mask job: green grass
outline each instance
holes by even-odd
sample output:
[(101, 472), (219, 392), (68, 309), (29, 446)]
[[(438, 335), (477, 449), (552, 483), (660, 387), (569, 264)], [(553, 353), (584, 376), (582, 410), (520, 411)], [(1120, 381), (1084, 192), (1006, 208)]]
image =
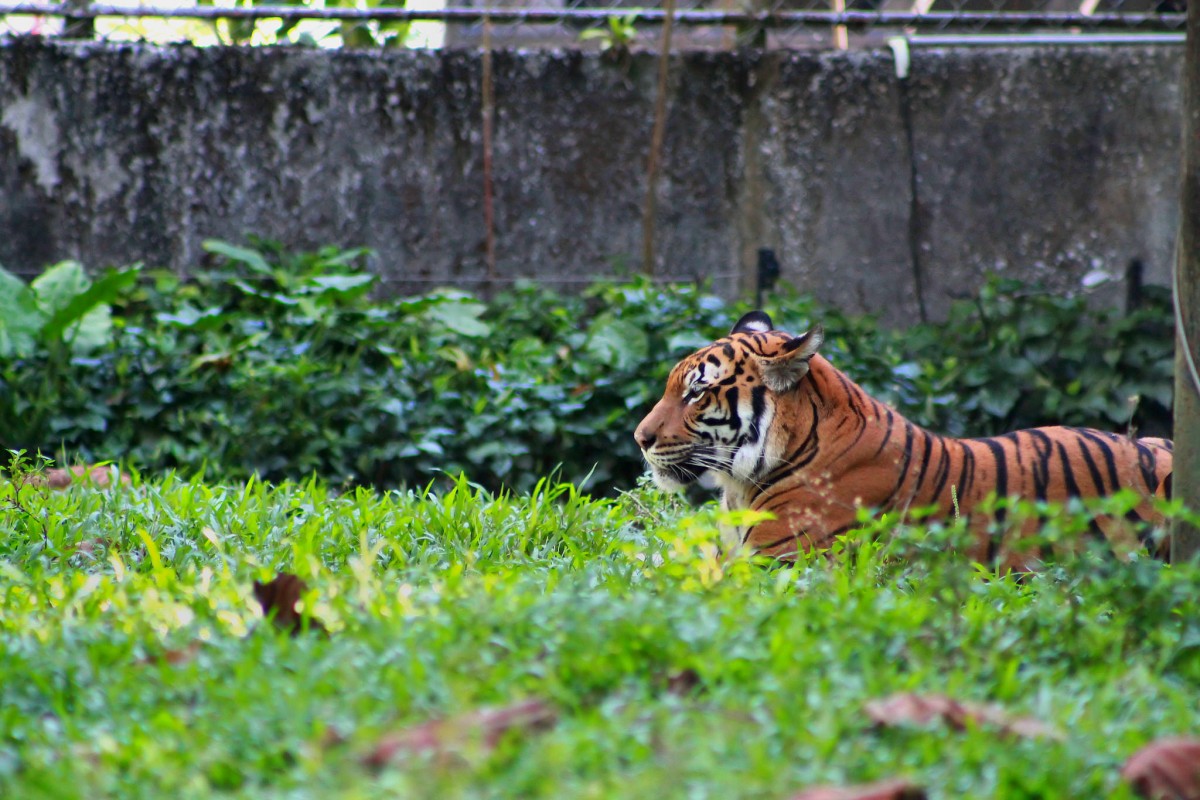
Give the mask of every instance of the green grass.
[[(906, 775), (929, 788), (932, 797), (1131, 797), (1117, 779), (1123, 759), (1151, 738), (1200, 730), (1200, 613), (1196, 569), (1086, 555), (1027, 579), (998, 578), (946, 552), (946, 537), (894, 530), (885, 544), (850, 545), (835, 566), (819, 561), (789, 570), (715, 558), (713, 518), (644, 488), (613, 501), (596, 501), (547, 482), (526, 496), (492, 496), (461, 482), (436, 493), (335, 493), (318, 484), (214, 486), (168, 478), (117, 491), (0, 491), (0, 797), (182, 797), (466, 797), (785, 798), (807, 786)], [(546, 698), (561, 714), (548, 732), (511, 732), (494, 751), (469, 741), (451, 758), (410, 757), (377, 772), (360, 763), (380, 737), (418, 723), (526, 698)], [(934, 726), (872, 731), (861, 707), (870, 699), (909, 689), (995, 702), (1061, 729), (1062, 741), (1006, 738), (987, 726), (956, 732)], [(262, 622), (250, 586), (282, 570), (296, 572), (311, 585), (307, 600), (331, 635), (288, 638)], [(686, 669), (699, 677), (695, 688), (669, 691), (668, 677)], [(194, 657), (174, 665), (157, 657), (202, 641)]]

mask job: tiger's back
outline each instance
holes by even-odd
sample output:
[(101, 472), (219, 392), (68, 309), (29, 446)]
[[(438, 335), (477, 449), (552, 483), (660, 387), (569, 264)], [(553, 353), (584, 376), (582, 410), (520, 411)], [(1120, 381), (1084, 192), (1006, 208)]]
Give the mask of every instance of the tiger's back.
[(1140, 546), (1135, 521), (1159, 522), (1150, 498), (1168, 493), (1172, 443), (1162, 439), (1135, 439), (1088, 429), (1053, 427), (1024, 430), (981, 439), (955, 439), (926, 431), (873, 398), (817, 353), (823, 337), (819, 327), (800, 337), (772, 330), (768, 316), (752, 311), (726, 337), (682, 360), (672, 371), (664, 397), (638, 427), (635, 436), (659, 483), (668, 487), (689, 483), (707, 472), (722, 486), (724, 506), (769, 511), (775, 518), (744, 531), (741, 540), (764, 553), (787, 559), (806, 549), (828, 547), (837, 536), (857, 526), (859, 509), (898, 510), (932, 507), (939, 516), (968, 515), (974, 535), (969, 557), (990, 563), (1000, 560), (1017, 567), (1040, 554), (1012, 547), (1015, 538), (1032, 532), (1037, 523), (1032, 520), (1000, 540), (988, 533), (991, 520), (1006, 521), (1002, 506), (991, 515), (971, 514), (990, 496), (1062, 503), (1072, 499), (1105, 496), (1130, 487), (1144, 497), (1127, 519), (1099, 518), (1092, 527), (1122, 553)]

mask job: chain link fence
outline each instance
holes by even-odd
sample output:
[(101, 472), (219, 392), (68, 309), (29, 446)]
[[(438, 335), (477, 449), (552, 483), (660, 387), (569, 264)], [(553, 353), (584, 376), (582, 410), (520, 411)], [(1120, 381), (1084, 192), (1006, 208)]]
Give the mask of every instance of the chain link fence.
[(148, 4), (109, 5), (72, 0), (68, 2), (0, 2), (0, 37), (31, 35), (105, 41), (189, 42), (198, 45), (244, 44), (255, 45), (291, 44), (325, 47), (576, 47), (607, 52), (616, 57), (633, 50), (659, 50), (665, 21), (670, 20), (674, 49), (877, 47), (895, 36), (1006, 36), (1006, 40), (1065, 39), (1127, 41), (1183, 37), (1187, 0), (665, 0), (649, 7), (635, 0), (320, 0), (313, 4), (257, 5), (248, 3), (198, 4), (193, 0), (161, 0)]

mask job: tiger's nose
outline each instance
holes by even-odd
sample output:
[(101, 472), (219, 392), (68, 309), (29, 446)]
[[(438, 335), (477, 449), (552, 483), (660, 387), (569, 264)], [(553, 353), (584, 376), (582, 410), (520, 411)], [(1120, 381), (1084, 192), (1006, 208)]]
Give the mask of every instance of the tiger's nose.
[(643, 424), (638, 426), (634, 434), (635, 441), (643, 451), (648, 449), (654, 445), (656, 441), (656, 434)]

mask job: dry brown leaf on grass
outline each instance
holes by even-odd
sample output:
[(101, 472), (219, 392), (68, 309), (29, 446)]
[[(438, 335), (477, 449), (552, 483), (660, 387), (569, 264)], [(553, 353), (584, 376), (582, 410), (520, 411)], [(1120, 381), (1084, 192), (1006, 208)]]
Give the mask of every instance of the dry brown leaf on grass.
[[(53, 468), (45, 470), (44, 474), (39, 476), (31, 476), (25, 481), (29, 485), (46, 487), (59, 490), (68, 488), (73, 484), (90, 485), (97, 488), (108, 488), (112, 483), (113, 467), (106, 465), (78, 465), (68, 468)], [(120, 472), (119, 485), (127, 487), (132, 483), (128, 473)]]
[(1139, 796), (1151, 800), (1200, 800), (1200, 739), (1172, 738), (1154, 741), (1140, 749), (1129, 758), (1120, 774)]
[(943, 722), (955, 730), (963, 730), (970, 726), (986, 726), (996, 728), (1003, 734), (1029, 738), (1063, 738), (1061, 733), (1052, 727), (1032, 717), (1014, 717), (998, 705), (963, 702), (939, 695), (920, 695), (912, 693), (899, 693), (880, 700), (869, 701), (865, 706), (866, 713), (876, 726), (889, 727), (907, 724), (923, 725), (932, 722)]
[(666, 692), (673, 695), (682, 696), (691, 694), (702, 687), (702, 680), (699, 674), (693, 668), (670, 670), (666, 675)]
[(98, 537), (89, 539), (82, 540), (75, 544), (73, 554), (77, 554), (91, 557), (95, 557), (99, 549), (110, 547), (111, 543), (108, 539)]
[(254, 595), (260, 604), (264, 617), (271, 619), (277, 628), (290, 631), (290, 635), (295, 636), (303, 631), (306, 623), (309, 630), (323, 633), (327, 632), (325, 626), (318, 620), (305, 612), (298, 611), (296, 607), (308, 588), (306, 582), (291, 573), (281, 573), (267, 583), (255, 582), (253, 588)]
[(495, 748), (503, 736), (510, 731), (544, 731), (553, 726), (558, 718), (558, 712), (548, 703), (539, 699), (531, 699), (499, 708), (485, 708), (453, 717), (420, 724), (383, 737), (362, 760), (363, 765), (377, 769), (382, 768), (397, 757), (429, 753), (439, 757), (446, 757), (467, 746), (473, 745), (489, 750)]
[(806, 790), (792, 797), (791, 800), (925, 800), (926, 792), (905, 779), (892, 779), (875, 783), (841, 787), (817, 787)]
[(139, 659), (135, 663), (142, 666), (153, 664), (165, 663), (174, 666), (179, 666), (192, 660), (202, 649), (205, 645), (203, 641), (197, 640), (181, 648), (171, 649)]

